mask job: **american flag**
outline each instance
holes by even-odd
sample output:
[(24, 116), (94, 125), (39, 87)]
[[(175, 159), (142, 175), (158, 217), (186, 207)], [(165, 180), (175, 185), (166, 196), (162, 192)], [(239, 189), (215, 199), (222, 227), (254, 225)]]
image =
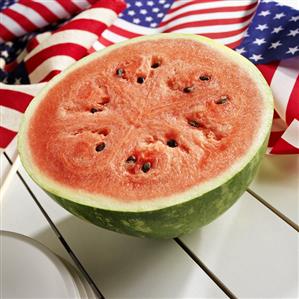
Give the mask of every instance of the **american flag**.
[(200, 34), (216, 40), (234, 49), (255, 63), (271, 86), (275, 99), (276, 112), (269, 144), (269, 154), (288, 154), (299, 153), (299, 7), (295, 8), (285, 5), (281, 2), (288, 2), (296, 5), (296, 1), (278, 0), (133, 0), (53, 0), (49, 1), (35, 0), (7, 0), (0, 2), (0, 82), (0, 104), (1, 110), (0, 139), (0, 148), (5, 148), (17, 133), (20, 119), (27, 106), (42, 86), (54, 76), (76, 61), (92, 52), (124, 40), (138, 36), (164, 32), (174, 32)]

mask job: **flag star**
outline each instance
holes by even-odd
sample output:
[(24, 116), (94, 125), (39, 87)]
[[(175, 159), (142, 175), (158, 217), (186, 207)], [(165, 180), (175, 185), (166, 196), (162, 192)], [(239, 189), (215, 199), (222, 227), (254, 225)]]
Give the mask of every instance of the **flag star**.
[(244, 35), (244, 37), (249, 37), (250, 36), (247, 30)]
[(262, 31), (269, 28), (267, 25), (268, 24), (260, 24), (254, 29), (257, 29), (261, 31)]
[(263, 3), (268, 3), (273, 2), (273, 0), (263, 0)]
[(297, 45), (296, 47), (291, 48), (293, 47), (288, 48), (289, 50), (289, 51), (285, 53), (290, 54), (294, 55), (297, 51), (298, 53), (299, 49)]
[(151, 23), (150, 25), (151, 27), (155, 27), (159, 24), (155, 23)]
[(275, 19), (280, 19), (286, 15), (282, 12), (283, 13), (276, 14), (274, 18)]
[(265, 40), (263, 37), (262, 39), (256, 38), (254, 42), (252, 43), (259, 45), (259, 46), (267, 42)]
[(152, 1), (147, 1), (147, 5), (149, 6), (153, 6), (154, 4), (154, 2)]
[(248, 57), (252, 60), (256, 61), (256, 62), (263, 59), (262, 55), (258, 54), (259, 55), (254, 54), (253, 53), (251, 57)]
[(129, 10), (128, 13), (129, 16), (134, 16), (135, 15), (135, 11), (131, 10)]
[(133, 21), (133, 23), (138, 24), (140, 23), (140, 19), (138, 18), (134, 18)]
[(149, 16), (144, 19), (149, 22), (153, 20), (153, 17)]
[(280, 26), (278, 27), (273, 28), (272, 32), (270, 33), (278, 33), (284, 29)]
[(6, 41), (6, 45), (9, 47), (12, 47), (13, 43), (14, 42), (9, 41), (7, 43)]
[(272, 45), (268, 48), (271, 49), (275, 49), (280, 46), (282, 45), (280, 41), (279, 40), (276, 42), (270, 44)]
[(137, 7), (141, 7), (142, 6), (142, 2), (140, 1), (136, 1), (135, 4)]
[(299, 35), (299, 28), (298, 28), (294, 30), (290, 30), (288, 36), (292, 36), (295, 37), (298, 33)]
[(159, 0), (159, 4), (164, 4), (166, 1), (167, 0)]
[(6, 64), (5, 60), (4, 59), (0, 57), (0, 70), (3, 70)]
[(260, 16), (264, 16), (264, 17), (268, 15), (270, 15), (270, 11), (268, 10), (264, 11), (261, 11), (259, 15)]
[(8, 55), (8, 51), (6, 50), (4, 50), (0, 52), (0, 54), (2, 57), (6, 57), (7, 59)]
[(158, 12), (157, 17), (162, 18), (164, 15), (164, 13), (159, 13)]
[(122, 17), (123, 17), (123, 13), (120, 13), (119, 16)]
[(144, 15), (147, 14), (147, 10), (146, 9), (142, 9), (141, 8), (140, 13)]
[(19, 85), (20, 83), (21, 85), (21, 78), (16, 78), (15, 80), (15, 84)]
[(292, 21), (297, 22), (299, 19), (299, 15), (295, 16), (291, 16), (293, 17), (289, 20)]
[(166, 3), (166, 5), (165, 3), (163, 7), (165, 8), (169, 8), (171, 5), (168, 3)]
[(242, 54), (247, 52), (244, 47), (239, 49), (238, 48), (234, 50), (238, 53), (241, 54)]
[(156, 13), (160, 11), (161, 10), (157, 7), (153, 8), (152, 11)]

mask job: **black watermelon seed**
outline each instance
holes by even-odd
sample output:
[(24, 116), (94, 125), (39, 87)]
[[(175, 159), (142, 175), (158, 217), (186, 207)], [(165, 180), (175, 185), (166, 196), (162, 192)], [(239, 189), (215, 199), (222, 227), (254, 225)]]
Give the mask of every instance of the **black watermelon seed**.
[(93, 113), (99, 112), (98, 111), (98, 109), (94, 108), (91, 108), (90, 112)]
[(124, 73), (124, 70), (122, 68), (118, 68), (120, 69), (117, 69), (116, 74), (117, 76), (122, 77)]
[(145, 79), (144, 77), (138, 77), (137, 80), (138, 83), (140, 84), (144, 83)]
[(167, 141), (167, 144), (168, 146), (173, 148), (178, 146), (178, 143), (175, 141), (177, 140), (171, 139)]
[(198, 78), (202, 81), (206, 81), (210, 80), (210, 77), (205, 75), (203, 75)]
[(193, 90), (193, 86), (187, 86), (189, 87), (185, 87), (183, 90), (184, 93), (189, 93)]
[(151, 68), (158, 68), (160, 65), (160, 63), (158, 62), (154, 63), (151, 65)]
[(126, 161), (128, 163), (136, 163), (137, 159), (136, 156), (132, 155), (128, 157)]
[(103, 151), (105, 147), (105, 143), (103, 142), (99, 143), (96, 147), (96, 151), (98, 152)]
[(196, 128), (200, 127), (200, 123), (195, 120), (188, 120), (188, 124), (193, 127), (197, 127)]
[(229, 99), (225, 96), (221, 96), (221, 98), (220, 99), (215, 101), (216, 104), (225, 104), (227, 101)]
[(150, 170), (151, 166), (151, 163), (149, 162), (147, 162), (143, 164), (142, 166), (142, 170), (145, 174), (146, 173)]

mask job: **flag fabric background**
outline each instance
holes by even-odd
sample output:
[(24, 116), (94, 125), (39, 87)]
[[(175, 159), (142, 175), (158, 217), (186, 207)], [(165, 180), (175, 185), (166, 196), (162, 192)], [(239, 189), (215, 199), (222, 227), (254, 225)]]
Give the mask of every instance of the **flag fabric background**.
[(211, 38), (234, 49), (257, 65), (273, 91), (276, 111), (269, 143), (268, 152), (272, 154), (299, 154), (299, 10), (282, 4), (282, 0), (207, 0), (116, 0), (112, 1), (102, 0), (5, 0), (0, 3), (0, 82), (0, 118), (0, 148), (4, 149), (17, 134), (19, 123), (23, 113), (34, 96), (51, 78), (76, 61), (89, 54), (115, 43), (138, 36), (166, 32), (174, 32), (200, 34)]

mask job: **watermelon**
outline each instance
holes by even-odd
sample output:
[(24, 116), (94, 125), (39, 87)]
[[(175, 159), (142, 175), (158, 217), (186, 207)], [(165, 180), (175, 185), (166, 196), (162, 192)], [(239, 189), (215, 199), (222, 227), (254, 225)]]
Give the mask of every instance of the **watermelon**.
[(184, 234), (209, 223), (233, 205), (251, 182), (265, 152), (273, 114), (273, 101), (271, 92), (264, 79), (254, 65), (232, 50), (204, 37), (182, 34), (161, 34), (152, 36), (140, 37), (111, 46), (81, 60), (54, 78), (35, 98), (26, 111), (19, 134), (18, 147), (22, 163), (32, 179), (48, 193), (55, 201), (74, 215), (107, 229), (140, 237), (171, 238)]

